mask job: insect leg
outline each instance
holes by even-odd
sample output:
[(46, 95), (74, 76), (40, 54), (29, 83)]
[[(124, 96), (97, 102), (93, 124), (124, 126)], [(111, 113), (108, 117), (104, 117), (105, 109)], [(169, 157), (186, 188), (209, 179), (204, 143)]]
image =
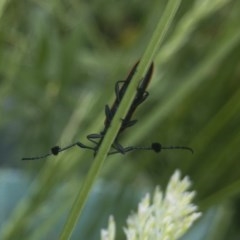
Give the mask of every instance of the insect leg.
[[(126, 89), (126, 85), (124, 85), (124, 83), (128, 85), (125, 80), (119, 80), (121, 81), (117, 81), (115, 85), (115, 92), (117, 101), (119, 104), (124, 94)], [(123, 84), (121, 88), (120, 85), (120, 84)]]
[(99, 134), (91, 134), (87, 136), (87, 139), (93, 143), (97, 145), (100, 143), (94, 140), (96, 139), (102, 139), (103, 137), (103, 135)]

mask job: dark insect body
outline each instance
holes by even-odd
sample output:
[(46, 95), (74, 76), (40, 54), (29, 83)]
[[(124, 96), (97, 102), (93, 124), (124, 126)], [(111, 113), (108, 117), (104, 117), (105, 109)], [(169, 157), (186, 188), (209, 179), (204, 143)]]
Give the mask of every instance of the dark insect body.
[[(115, 85), (115, 90), (116, 98), (111, 108), (107, 104), (105, 107), (105, 114), (106, 116), (104, 124), (105, 124), (104, 129), (98, 134), (91, 134), (87, 136), (88, 140), (97, 145), (89, 149), (91, 149), (96, 153), (101, 143), (104, 136), (105, 136), (106, 132), (109, 127), (114, 116), (124, 95), (133, 76), (136, 71), (139, 62), (137, 62), (132, 69), (129, 74), (125, 81), (118, 81)], [(153, 62), (149, 68), (147, 73), (140, 83), (137, 89), (136, 94), (127, 114), (123, 120), (122, 118), (122, 123), (116, 138), (112, 146), (116, 151), (108, 153), (111, 154), (119, 152), (123, 154), (126, 152), (124, 147), (117, 141), (119, 134), (123, 132), (127, 128), (133, 126), (138, 120), (131, 120), (132, 116), (136, 109), (141, 103), (145, 101), (149, 94), (146, 90), (151, 78), (153, 70)], [(97, 138), (100, 140), (96, 143)], [(89, 148), (88, 146), (85, 148)]]
[[(132, 120), (133, 114), (139, 105), (145, 101), (149, 95), (146, 89), (151, 79), (153, 71), (153, 62), (149, 68), (146, 74), (139, 84), (137, 88), (135, 96), (127, 114), (123, 120), (122, 118), (122, 123), (117, 135), (112, 146), (113, 150), (108, 153), (108, 155), (119, 153), (124, 154), (131, 151), (136, 150), (149, 150), (153, 151), (157, 153), (164, 149), (180, 149), (187, 150), (193, 152), (191, 148), (183, 146), (172, 146), (164, 147), (159, 143), (152, 143), (150, 147), (138, 147), (134, 146), (124, 147), (118, 143), (118, 138), (121, 133), (127, 128), (132, 126), (136, 124), (137, 120)], [(63, 148), (58, 147), (60, 146), (55, 146), (51, 149), (51, 153), (46, 154), (42, 156), (36, 157), (24, 158), (21, 160), (35, 160), (45, 158), (51, 155), (57, 155), (59, 153), (75, 146), (86, 149), (89, 149), (93, 151), (95, 156), (97, 152), (116, 112), (127, 89), (131, 80), (137, 69), (139, 62), (137, 62), (133, 67), (127, 77), (125, 81), (117, 81), (115, 85), (115, 91), (116, 97), (114, 102), (110, 108), (107, 104), (105, 107), (105, 114), (104, 129), (98, 134), (91, 134), (87, 136), (87, 139), (92, 142), (96, 146), (88, 146), (80, 142), (77, 142)]]

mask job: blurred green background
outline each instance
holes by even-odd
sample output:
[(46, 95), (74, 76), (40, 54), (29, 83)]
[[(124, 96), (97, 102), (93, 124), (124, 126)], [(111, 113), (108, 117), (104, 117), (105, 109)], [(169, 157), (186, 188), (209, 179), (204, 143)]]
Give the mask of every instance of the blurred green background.
[[(49, 152), (50, 148), (55, 145), (65, 146), (77, 140), (87, 144), (86, 135), (99, 132), (103, 128), (104, 118), (104, 105), (113, 103), (115, 81), (125, 79), (130, 69), (141, 56), (162, 13), (167, 1), (160, 0), (142, 1), (111, 1), (107, 0), (89, 1), (72, 0), (68, 1), (27, 0), (15, 1), (5, 0), (0, 3), (0, 138), (0, 239), (57, 239), (73, 201), (93, 160), (92, 152), (76, 148), (66, 151), (58, 156), (36, 161), (21, 161), (22, 157), (38, 156)], [(107, 226), (108, 216), (113, 214), (117, 222), (119, 239), (124, 239), (122, 229), (129, 213), (137, 207), (137, 203), (145, 193), (160, 184), (163, 189), (175, 169), (179, 169), (193, 181), (193, 189), (197, 191), (196, 202), (204, 214), (192, 230), (182, 239), (240, 239), (239, 221), (240, 209), (240, 169), (238, 165), (240, 154), (240, 57), (240, 1), (228, 0), (183, 0), (176, 18), (158, 55), (155, 60), (155, 70), (149, 89), (150, 96), (135, 113), (138, 123), (122, 135), (121, 142), (124, 146), (148, 146), (154, 141), (158, 141), (165, 145), (183, 145), (190, 146), (195, 150), (193, 155), (186, 151), (164, 151), (159, 154), (152, 152), (137, 151), (122, 155), (109, 156), (85, 208), (72, 239), (100, 239), (100, 229)]]

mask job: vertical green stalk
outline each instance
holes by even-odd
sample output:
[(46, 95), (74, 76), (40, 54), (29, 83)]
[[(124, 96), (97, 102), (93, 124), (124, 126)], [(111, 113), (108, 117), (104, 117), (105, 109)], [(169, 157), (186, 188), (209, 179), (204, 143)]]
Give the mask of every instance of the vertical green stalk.
[(116, 137), (121, 125), (121, 119), (124, 119), (135, 95), (136, 90), (140, 79), (144, 76), (153, 60), (153, 58), (156, 54), (159, 47), (162, 42), (180, 4), (182, 0), (169, 0), (163, 15), (159, 20), (158, 24), (155, 30), (148, 46), (140, 62), (136, 73), (131, 81), (118, 109), (105, 136), (99, 149), (92, 165), (73, 205), (70, 212), (60, 237), (60, 240), (70, 239), (71, 235), (79, 217), (89, 194), (95, 180), (97, 176), (100, 171), (109, 150), (113, 142)]
[(7, 1), (5, 0), (1, 0), (0, 3), (0, 20), (2, 16), (5, 8), (6, 6)]

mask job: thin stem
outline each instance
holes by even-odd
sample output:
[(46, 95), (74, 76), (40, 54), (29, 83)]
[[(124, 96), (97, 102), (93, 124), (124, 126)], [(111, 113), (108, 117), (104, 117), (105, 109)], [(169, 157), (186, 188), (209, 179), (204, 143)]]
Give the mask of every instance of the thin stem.
[(145, 75), (150, 65), (153, 60), (154, 55), (156, 55), (158, 49), (163, 40), (163, 39), (178, 8), (180, 4), (181, 0), (169, 0), (166, 9), (158, 24), (156, 29), (146, 50), (142, 57), (138, 67), (137, 71), (128, 87), (119, 107), (116, 113), (97, 153), (92, 165), (73, 205), (60, 237), (60, 240), (64, 240), (69, 239), (77, 222), (91, 189), (96, 178), (101, 169), (101, 168), (113, 142), (117, 135), (122, 123), (120, 119), (124, 119), (131, 104), (135, 94), (138, 84), (139, 80)]

